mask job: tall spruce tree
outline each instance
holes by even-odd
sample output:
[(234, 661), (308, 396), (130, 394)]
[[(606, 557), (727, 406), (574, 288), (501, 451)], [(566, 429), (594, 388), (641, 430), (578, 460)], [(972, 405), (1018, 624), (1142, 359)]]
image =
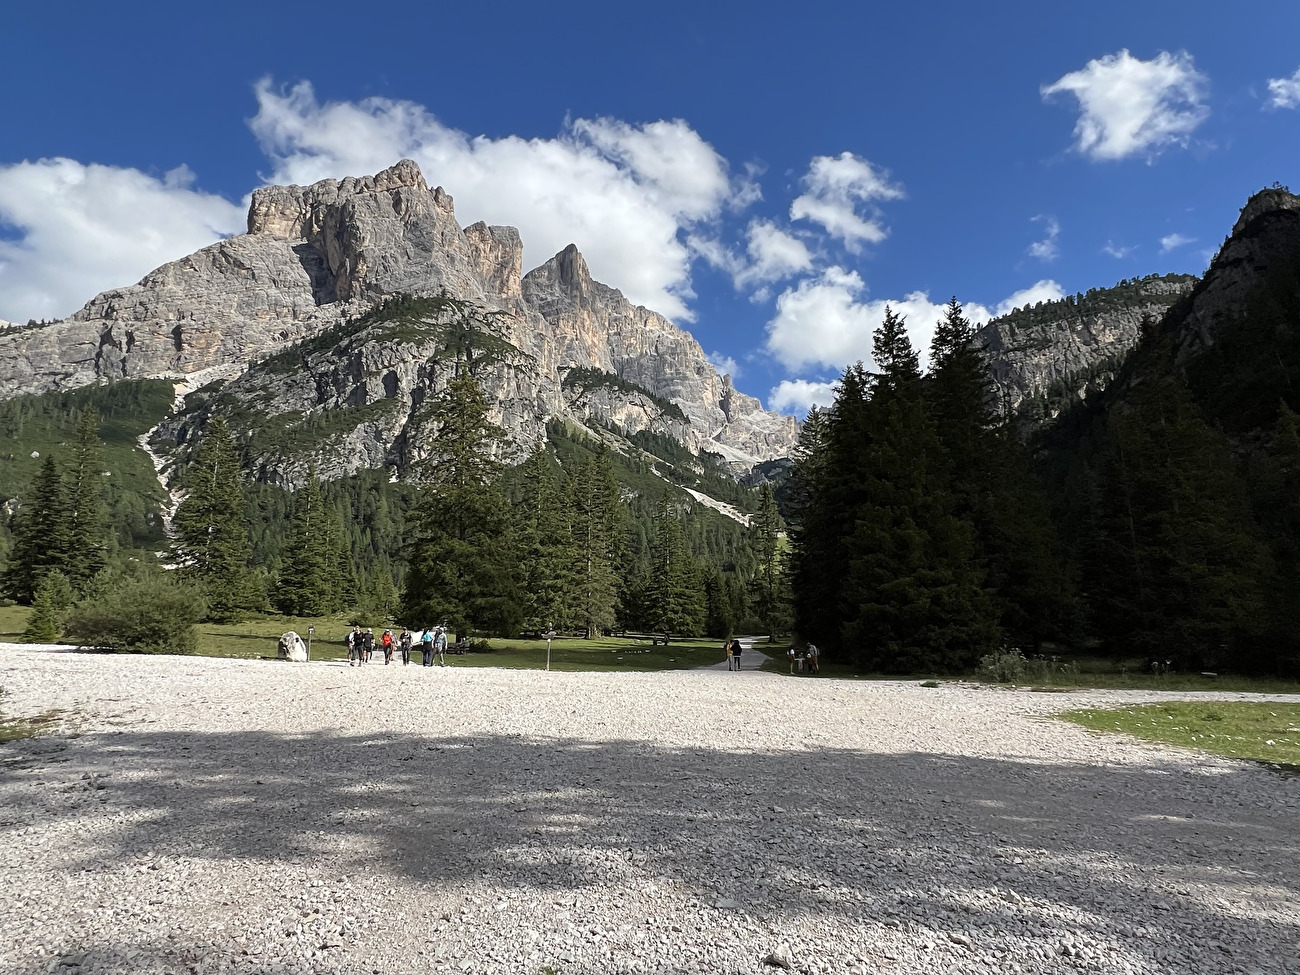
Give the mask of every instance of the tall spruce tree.
[(69, 555), (65, 568), (69, 580), (77, 591), (83, 591), (87, 583), (105, 567), (110, 533), (104, 504), (102, 499), (103, 471), (99, 433), (99, 413), (89, 406), (83, 412), (76, 431), (71, 462), (67, 470)]
[(184, 573), (198, 588), (205, 599), (207, 618), (217, 621), (236, 621), (265, 600), (249, 570), (251, 544), (245, 521), (246, 511), (238, 452), (224, 420), (218, 417), (212, 421), (200, 442), (186, 473), (187, 495), (178, 507), (174, 520), (174, 554)]
[(570, 628), (576, 597), (577, 582), (571, 514), (561, 473), (546, 446), (539, 446), (522, 465), (523, 496), (515, 511), (519, 558), (518, 569), (524, 629), (535, 632)]
[(294, 496), (294, 514), (289, 543), (281, 567), (280, 576), (273, 594), (273, 601), (280, 612), (294, 616), (320, 616), (342, 609), (335, 521), (322, 500), (319, 482), (313, 469), (309, 474), (308, 483)]
[(1070, 639), (1079, 619), (1073, 589), (1044, 492), (1032, 474), (1028, 453), (1010, 421), (1002, 423), (994, 408), (987, 352), (977, 339), (976, 330), (954, 296), (935, 331), (931, 347), (931, 367), (925, 382), (925, 397), (947, 458), (955, 514), (973, 527), (973, 557), (985, 576), (985, 584), (996, 596), (1001, 624), (1015, 643), (1039, 649), (1044, 639)]
[(868, 409), (873, 436), (854, 467), (862, 485), (861, 500), (852, 513), (853, 529), (847, 540), (849, 566), (840, 616), (843, 642), (860, 666), (891, 671), (926, 670), (957, 671), (973, 665), (980, 655), (996, 645), (1000, 635), (992, 602), (972, 561), (974, 531), (969, 523), (956, 515), (944, 453), (933, 420), (924, 401), (918, 359), (907, 336), (903, 319), (888, 308), (873, 338), (873, 354), (880, 368)]
[(406, 584), (401, 613), (406, 624), (419, 627), (447, 621), (461, 637), (472, 628), (506, 633), (519, 627), (522, 616), (513, 579), (513, 566), (505, 502), (498, 487), (500, 465), (494, 458), (494, 448), (505, 434), (488, 419), (488, 403), (476, 379), (467, 373), (453, 377), (429, 414), (437, 430), (429, 446), (432, 462), (412, 518), (412, 540), (408, 548)]
[(681, 525), (670, 496), (666, 491), (655, 508), (655, 535), (652, 543), (650, 577), (646, 600), (650, 624), (655, 631), (670, 636), (698, 633), (702, 629), (704, 612), (702, 587), (697, 568), (686, 547)]
[(593, 456), (579, 462), (572, 474), (571, 494), (574, 594), (574, 621), (588, 639), (615, 625), (619, 600), (619, 565), (625, 554), (622, 536), (624, 513), (608, 450), (603, 448)]
[(53, 570), (65, 570), (68, 564), (71, 546), (71, 536), (67, 490), (54, 457), (48, 454), (34, 479), (12, 523), (13, 544), (3, 576), (3, 591), (5, 596), (23, 604), (31, 604), (46, 575)]
[(752, 586), (754, 612), (771, 638), (786, 633), (791, 622), (789, 579), (782, 551), (783, 524), (770, 483), (764, 483), (761, 488), (758, 509), (751, 522), (751, 542), (756, 555), (757, 567)]

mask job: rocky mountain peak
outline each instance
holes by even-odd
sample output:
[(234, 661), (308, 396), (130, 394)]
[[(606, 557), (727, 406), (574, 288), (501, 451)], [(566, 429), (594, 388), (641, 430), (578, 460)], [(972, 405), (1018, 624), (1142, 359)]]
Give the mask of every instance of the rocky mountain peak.
[(632, 305), (619, 291), (595, 281), (582, 254), (571, 244), (529, 275), (522, 275), (523, 243), (516, 229), (477, 223), (461, 229), (449, 194), (428, 185), (415, 162), (405, 160), (372, 176), (261, 188), (251, 198), (247, 233), (226, 239), (147, 274), (138, 284), (105, 292), (65, 321), (0, 334), (0, 397), (121, 379), (223, 375), (220, 408), (239, 418), (261, 478), (280, 484), (299, 484), (312, 464), (326, 478), (369, 466), (404, 470), (423, 456), (429, 434), (419, 407), (439, 395), (449, 375), (433, 329), (384, 319), (381, 310), (395, 296), (449, 295), (493, 313), (503, 342), (518, 354), (480, 377), (515, 454), (526, 453), (542, 440), (552, 419), (631, 436), (644, 430), (674, 438), (690, 449), (720, 453), (739, 471), (788, 454), (798, 433), (795, 418), (768, 413), (724, 382), (693, 337), (650, 309)]
[(1282, 210), (1300, 210), (1300, 197), (1281, 187), (1276, 186), (1259, 191), (1252, 195), (1242, 209), (1232, 232), (1234, 236), (1239, 234), (1256, 218), (1267, 212)]

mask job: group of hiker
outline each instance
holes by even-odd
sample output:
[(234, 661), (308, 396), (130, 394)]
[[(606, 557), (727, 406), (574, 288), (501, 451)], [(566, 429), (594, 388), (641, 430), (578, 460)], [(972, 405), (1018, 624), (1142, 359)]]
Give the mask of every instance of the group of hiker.
[(363, 630), (358, 624), (346, 635), (345, 642), (348, 653), (349, 667), (371, 663), (375, 649), (381, 650), (385, 666), (391, 663), (396, 653), (400, 653), (403, 665), (410, 665), (413, 646), (418, 645), (421, 653), (423, 666), (432, 667), (436, 657), (441, 666), (445, 666), (445, 657), (447, 649), (447, 628), (445, 623), (414, 633), (403, 627), (400, 634), (394, 635), (392, 629), (385, 629), (377, 640), (372, 627)]
[(743, 647), (739, 639), (732, 639), (727, 641), (724, 647), (727, 660), (728, 671), (741, 671), (741, 656), (743, 651)]
[(820, 652), (814, 643), (808, 643), (804, 650), (798, 650), (792, 645), (787, 652), (791, 674), (806, 671), (813, 674), (819, 674), (819, 664)]

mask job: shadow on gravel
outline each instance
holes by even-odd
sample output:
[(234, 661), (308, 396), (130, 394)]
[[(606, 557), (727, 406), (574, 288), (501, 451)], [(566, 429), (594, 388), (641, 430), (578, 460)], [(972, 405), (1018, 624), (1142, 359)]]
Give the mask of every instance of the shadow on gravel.
[[(524, 890), (559, 891), (584, 885), (668, 883), (711, 903), (720, 896), (736, 900), (750, 915), (836, 914), (873, 924), (921, 919), (934, 930), (996, 942), (1020, 920), (1082, 942), (1117, 942), (1162, 972), (1274, 970), (1276, 945), (1300, 940), (1294, 905), (1300, 901), (1300, 828), (1294, 807), (1252, 807), (1251, 796), (1297, 796), (1296, 784), (1252, 768), (1198, 771), (1181, 765), (1111, 768), (916, 754), (887, 755), (845, 751), (765, 753), (670, 749), (629, 742), (540, 741), (518, 737), (442, 740), (414, 736), (352, 737), (127, 732), (7, 746), (0, 776), (0, 847), (26, 822), (10, 821), (22, 766), (53, 768), (64, 781), (109, 771), (104, 788), (64, 815), (126, 813), (125, 826), (80, 835), (67, 869), (94, 869), (141, 857), (253, 858), (329, 866), (344, 874), (366, 863), (424, 883), (480, 879)], [(1193, 967), (1160, 957), (1165, 935), (1176, 930), (1215, 947)]]

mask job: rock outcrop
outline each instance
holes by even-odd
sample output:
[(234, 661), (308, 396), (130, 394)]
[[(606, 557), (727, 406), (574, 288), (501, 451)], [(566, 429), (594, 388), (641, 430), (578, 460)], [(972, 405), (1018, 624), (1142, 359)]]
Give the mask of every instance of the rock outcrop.
[(279, 638), (277, 652), (277, 659), (293, 662), (308, 662), (307, 646), (296, 631), (287, 631)]
[[(320, 339), (396, 294), (451, 295), (498, 313), (503, 338), (522, 352), (518, 362), (486, 373), (482, 381), (517, 454), (538, 444), (550, 418), (670, 434), (692, 449), (719, 452), (739, 469), (788, 454), (798, 433), (795, 419), (766, 412), (717, 373), (694, 338), (654, 312), (630, 303), (617, 290), (594, 281), (574, 245), (524, 276), (518, 231), (479, 223), (462, 229), (456, 221), (452, 198), (439, 187), (431, 190), (415, 162), (405, 160), (374, 176), (259, 189), (252, 195), (247, 231), (153, 271), (136, 285), (102, 293), (66, 321), (0, 332), (0, 398), (129, 377), (186, 377), (203, 370), (257, 363), (302, 345), (301, 365), (288, 375), (251, 368), (220, 390), (222, 402), (244, 423), (278, 425), (288, 432), (329, 429), (323, 443), (292, 434), (259, 460), (261, 475), (287, 485), (296, 485), (311, 462), (329, 477), (365, 467), (391, 466), (401, 471), (420, 456), (427, 432), (417, 421), (420, 406), (437, 393), (447, 377), (431, 360), (432, 345), (380, 331), (362, 331), (319, 349)], [(572, 369), (600, 370), (623, 381), (576, 395), (563, 382)]]
[(1256, 291), (1266, 275), (1294, 260), (1300, 248), (1300, 197), (1283, 189), (1271, 188), (1255, 193), (1243, 208), (1230, 236), (1226, 239), (1193, 293), (1185, 316), (1176, 324), (1178, 361), (1186, 363), (1199, 350), (1213, 345), (1222, 329), (1230, 326), (1245, 312), (1249, 296)]
[(1198, 279), (1189, 275), (1152, 276), (1017, 310), (986, 323), (977, 334), (989, 350), (990, 368), (1000, 408), (1007, 412), (1022, 411), (1031, 400), (1039, 400), (1048, 416), (1058, 403), (1079, 398), (1090, 384), (1104, 385), (1113, 377), (1126, 355), (1137, 344), (1143, 320), (1158, 321), (1181, 298), (1191, 292)]

